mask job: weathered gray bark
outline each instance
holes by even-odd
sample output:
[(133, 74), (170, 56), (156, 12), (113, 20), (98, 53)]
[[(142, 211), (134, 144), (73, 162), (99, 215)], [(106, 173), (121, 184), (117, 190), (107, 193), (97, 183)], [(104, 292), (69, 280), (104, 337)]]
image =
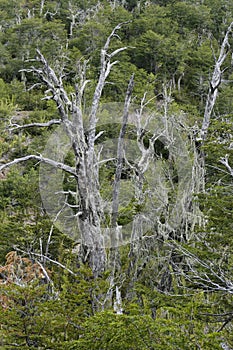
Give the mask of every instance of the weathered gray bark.
[(73, 175), (76, 175), (75, 170), (75, 169), (67, 165), (53, 160), (48, 158), (46, 158), (40, 155), (29, 155), (24, 157), (18, 158), (10, 162), (0, 165), (0, 171), (4, 170), (4, 169), (19, 163), (32, 159), (38, 160), (39, 161), (50, 165), (56, 168), (61, 169), (66, 172)]
[[(112, 58), (122, 51), (126, 49), (126, 47), (119, 48), (112, 52), (108, 52), (111, 39), (115, 36), (116, 31), (120, 29), (123, 23), (117, 25), (110, 34), (101, 52), (101, 61), (99, 77), (96, 86), (89, 115), (88, 134), (86, 139), (84, 127), (84, 117), (82, 111), (82, 96), (88, 81), (85, 78), (85, 74), (86, 62), (80, 71), (80, 76), (79, 83), (76, 84), (76, 94), (68, 94), (63, 84), (62, 72), (58, 75), (41, 52), (37, 49), (37, 56), (36, 61), (40, 63), (40, 68), (32, 67), (25, 72), (32, 72), (37, 75), (42, 83), (47, 87), (46, 98), (55, 100), (60, 116), (60, 121), (54, 120), (41, 124), (39, 123), (29, 124), (28, 127), (39, 126), (49, 126), (60, 122), (63, 126), (71, 144), (75, 160), (75, 167), (74, 169), (64, 164), (41, 156), (31, 155), (17, 159), (1, 166), (0, 171), (4, 168), (29, 159), (36, 159), (73, 174), (77, 183), (79, 202), (79, 215), (77, 216), (78, 224), (82, 240), (83, 259), (89, 262), (95, 276), (101, 275), (105, 268), (106, 264), (106, 255), (104, 237), (102, 231), (101, 222), (104, 216), (102, 201), (99, 189), (99, 170), (95, 148), (97, 116), (97, 112), (104, 85), (113, 65), (118, 61), (111, 62)], [(26, 128), (28, 125), (13, 125), (13, 128), (19, 129)]]
[(41, 0), (40, 7), (40, 16), (42, 16), (45, 3), (45, 0)]
[(231, 176), (233, 177), (233, 167), (230, 166), (229, 161), (229, 156), (227, 153), (224, 158), (223, 156), (220, 160), (220, 162), (224, 165)]
[[(128, 121), (129, 108), (134, 82), (134, 76), (132, 76), (129, 82), (125, 100), (124, 110), (122, 124), (118, 141), (117, 154), (117, 163), (114, 182), (113, 186), (112, 205), (112, 212), (111, 225), (113, 229), (117, 226), (117, 222), (119, 202), (119, 197), (120, 183), (122, 171), (124, 155), (124, 139), (127, 125)], [(112, 248), (117, 246), (114, 235), (113, 236), (111, 240), (111, 244)]]
[(201, 139), (203, 142), (206, 138), (210, 122), (211, 115), (215, 104), (222, 78), (222, 73), (223, 75), (224, 69), (222, 72), (222, 66), (226, 59), (228, 55), (230, 50), (229, 37), (232, 32), (233, 28), (233, 23), (232, 21), (228, 28), (221, 46), (219, 56), (215, 63), (214, 69), (210, 83), (209, 91), (208, 94), (206, 102), (204, 116), (201, 129)]
[(29, 124), (24, 125), (20, 125), (15, 123), (11, 124), (10, 125), (9, 131), (15, 131), (20, 129), (24, 129), (32, 127), (48, 127), (52, 125), (57, 125), (61, 124), (61, 121), (59, 120), (54, 120), (56, 119), (43, 123), (37, 123), (37, 122)]
[[(121, 177), (123, 165), (124, 157), (124, 141), (128, 119), (130, 103), (134, 84), (134, 75), (132, 75), (129, 82), (126, 94), (122, 121), (121, 128), (118, 140), (117, 153), (117, 161), (115, 174), (113, 186), (112, 199), (111, 225), (110, 230), (110, 251), (108, 261), (108, 265), (112, 272), (112, 283), (114, 286), (114, 277), (115, 273), (119, 270), (120, 266), (119, 247), (122, 244), (119, 242), (120, 234), (120, 228), (117, 223), (118, 218), (119, 204), (119, 197)], [(119, 290), (116, 294), (120, 292)]]

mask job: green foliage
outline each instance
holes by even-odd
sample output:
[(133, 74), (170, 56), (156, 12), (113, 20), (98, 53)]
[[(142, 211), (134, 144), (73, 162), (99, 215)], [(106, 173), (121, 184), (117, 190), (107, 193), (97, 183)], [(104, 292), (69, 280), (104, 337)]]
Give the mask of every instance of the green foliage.
[(103, 292), (106, 287), (103, 281), (94, 281), (90, 270), (84, 267), (75, 270), (76, 276), (71, 277), (64, 272), (59, 282), (57, 272), (54, 280), (60, 291), (54, 290), (54, 286), (42, 283), (39, 279), (25, 285), (19, 286), (12, 284), (0, 284), (0, 303), (1, 315), (0, 344), (3, 349), (10, 349), (12, 344), (16, 344), (23, 349), (31, 348), (62, 349), (66, 348), (79, 338), (83, 328), (83, 322), (90, 317), (95, 309), (94, 303), (93, 294)]
[[(90, 348), (95, 349), (121, 350), (128, 349), (137, 350), (153, 348), (154, 349), (191, 349), (200, 346), (204, 348), (214, 347), (218, 350), (218, 335), (214, 333), (207, 334), (205, 338), (201, 338), (200, 330), (198, 330), (198, 326), (194, 321), (181, 323), (175, 319), (168, 317), (162, 317), (154, 320), (149, 316), (136, 315), (132, 316), (128, 315), (117, 315), (110, 312), (102, 312), (87, 320), (83, 325), (83, 332), (79, 340), (74, 342), (74, 344), (67, 348), (69, 350), (84, 349)], [(187, 334), (188, 328), (192, 329), (192, 334)], [(164, 314), (167, 312), (164, 309)]]
[[(130, 76), (134, 73), (135, 81), (133, 101), (139, 105), (145, 92), (151, 101), (149, 107), (155, 109), (160, 115), (164, 113), (164, 88), (170, 81), (172, 105), (169, 114), (185, 115), (187, 124), (191, 126), (202, 118), (211, 75), (215, 61), (213, 53), (217, 56), (228, 24), (232, 21), (233, 3), (225, 0), (181, 1), (173, 0), (133, 1), (100, 1), (97, 6), (97, 1), (45, 1), (42, 9), (42, 1), (0, 0), (0, 22), (1, 26), (0, 43), (0, 152), (1, 164), (27, 154), (42, 153), (49, 136), (55, 127), (22, 129), (9, 132), (10, 122), (21, 124), (43, 122), (58, 118), (58, 111), (54, 102), (44, 99), (44, 88), (39, 85), (29, 88), (38, 82), (37, 77), (21, 70), (35, 64), (36, 48), (40, 49), (56, 72), (63, 73), (67, 91), (74, 96), (80, 64), (88, 59), (86, 78), (90, 80), (83, 97), (84, 108), (89, 109), (99, 72), (100, 50), (114, 26), (121, 22), (127, 22), (113, 39), (110, 46), (112, 52), (120, 47), (129, 47), (115, 57), (119, 64), (113, 66), (103, 93), (102, 100), (104, 107), (100, 114), (100, 121), (104, 126), (104, 132), (95, 145), (106, 142), (109, 152), (113, 150), (119, 134), (120, 125), (113, 124), (113, 102), (124, 102), (125, 94)], [(38, 169), (34, 160), (1, 173), (0, 192), (0, 264), (4, 267), (6, 254), (16, 247), (33, 259), (37, 258), (48, 249), (48, 261), (39, 260), (50, 270), (53, 285), (43, 284), (39, 281), (23, 286), (0, 284), (1, 308), (0, 346), (3, 350), (16, 348), (27, 349), (145, 349), (220, 349), (221, 340), (233, 347), (232, 323), (225, 315), (232, 316), (232, 293), (209, 293), (208, 288), (203, 291), (176, 274), (174, 258), (184, 261), (161, 241), (154, 238), (158, 233), (158, 225), (147, 232), (147, 239), (142, 240), (142, 250), (137, 257), (138, 271), (134, 275), (129, 272), (132, 264), (129, 246), (121, 247), (119, 255), (122, 264), (114, 282), (121, 286), (124, 314), (119, 316), (112, 311), (114, 295), (110, 296), (109, 283), (113, 278), (108, 270), (99, 280), (94, 279), (89, 268), (82, 264), (77, 248), (78, 244), (55, 228), (45, 213), (39, 194), (38, 181)], [(206, 156), (205, 192), (197, 197), (206, 220), (205, 225), (196, 229), (196, 236), (184, 246), (223, 274), (227, 280), (232, 281), (231, 267), (233, 262), (232, 249), (233, 196), (232, 177), (220, 160), (228, 154), (229, 165), (233, 166), (232, 141), (232, 78), (231, 57), (230, 53), (224, 65), (223, 81), (227, 83), (221, 85), (207, 139), (202, 150)], [(132, 192), (131, 171), (124, 165), (122, 176), (122, 190), (118, 222), (121, 226), (127, 224), (144, 208), (135, 198), (127, 199), (127, 194)], [(172, 202), (176, 188), (176, 171), (163, 144), (158, 140), (155, 144), (156, 164), (172, 175), (173, 189), (167, 179), (164, 184)], [(100, 190), (104, 200), (111, 199), (116, 165), (113, 160), (100, 167)], [(162, 279), (168, 275), (172, 295), (158, 292)], [(67, 175), (64, 179), (64, 190), (77, 188)], [(136, 142), (135, 130), (129, 126), (125, 137)], [(72, 8), (77, 16), (71, 34)], [(68, 153), (65, 161), (73, 166), (72, 154)], [(161, 213), (160, 220), (163, 225), (166, 219), (166, 213)], [(77, 204), (73, 199), (69, 196), (68, 203)], [(148, 143), (148, 133), (144, 139), (144, 146)], [(229, 37), (230, 51), (233, 44)], [(73, 276), (66, 268), (75, 272)], [(107, 212), (106, 221), (111, 219)], [(102, 125), (96, 132), (102, 131)]]
[(228, 153), (229, 164), (232, 164), (233, 158), (233, 152), (231, 147), (233, 127), (232, 126), (232, 116), (229, 115), (224, 118), (213, 120), (211, 124), (207, 140), (205, 146), (203, 149), (206, 154), (206, 166), (207, 170), (206, 183), (206, 193), (199, 196), (199, 198), (202, 208), (202, 210), (206, 216), (207, 220), (205, 229), (206, 235), (204, 243), (208, 242), (209, 248), (214, 253), (213, 257), (216, 264), (220, 263), (223, 269), (227, 271), (232, 256), (231, 252), (232, 246), (232, 241), (231, 237), (233, 228), (232, 224), (233, 220), (232, 212), (233, 200), (233, 194), (232, 177), (227, 169), (220, 161)]
[(171, 8), (171, 16), (175, 19), (179, 26), (181, 33), (185, 31), (186, 27), (189, 30), (197, 30), (200, 34), (204, 30), (209, 30), (212, 23), (210, 13), (210, 8), (205, 5), (198, 4), (198, 6), (195, 4), (182, 1), (182, 2), (177, 1)]

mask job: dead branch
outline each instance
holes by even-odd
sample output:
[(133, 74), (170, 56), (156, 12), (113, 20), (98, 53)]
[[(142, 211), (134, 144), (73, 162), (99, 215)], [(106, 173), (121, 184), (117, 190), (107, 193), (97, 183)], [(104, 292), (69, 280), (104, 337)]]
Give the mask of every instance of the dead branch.
[(104, 47), (101, 51), (101, 65), (99, 78), (96, 86), (93, 98), (91, 110), (89, 120), (89, 126), (90, 130), (88, 139), (88, 143), (90, 152), (90, 157), (89, 162), (92, 161), (93, 153), (94, 149), (95, 135), (97, 118), (96, 117), (97, 112), (101, 95), (107, 78), (111, 70), (112, 66), (118, 62), (116, 61), (111, 63), (110, 61), (112, 57), (113, 57), (120, 52), (127, 49), (127, 47), (123, 47), (116, 50), (109, 54), (108, 53), (109, 46), (112, 38), (116, 35), (116, 31), (120, 29), (123, 25), (129, 22), (123, 22), (116, 26), (108, 37), (105, 43)]
[(20, 125), (16, 123), (12, 123), (10, 129), (9, 127), (9, 131), (14, 131), (16, 130), (29, 128), (36, 127), (48, 127), (52, 125), (59, 124), (61, 124), (61, 120), (54, 120), (56, 119), (43, 123), (36, 123), (38, 122), (28, 124)]
[(187, 249), (178, 244), (178, 243), (174, 241), (171, 243), (167, 242), (167, 246), (174, 248), (185, 257), (185, 262), (187, 269), (187, 271), (178, 265), (174, 265), (174, 274), (182, 276), (192, 284), (201, 287), (210, 291), (221, 291), (225, 292), (229, 294), (233, 294), (233, 281), (229, 280), (225, 274), (220, 267), (216, 267), (212, 262), (208, 261), (204, 261), (196, 255), (192, 253)]
[(71, 274), (75, 276), (77, 275), (71, 270), (61, 263), (48, 257), (44, 255), (41, 256), (41, 254), (32, 252), (27, 252), (19, 248), (14, 246), (14, 248), (15, 250), (27, 255), (38, 257), (45, 259), (50, 262), (64, 269), (70, 273)]
[(231, 176), (233, 176), (233, 169), (229, 164), (229, 156), (227, 153), (224, 158), (223, 156), (220, 160), (220, 164), (221, 162), (227, 169)]
[(39, 161), (50, 165), (56, 168), (58, 168), (64, 170), (64, 171), (73, 175), (76, 176), (76, 174), (75, 169), (63, 163), (58, 162), (48, 158), (46, 158), (41, 155), (30, 155), (23, 157), (14, 159), (13, 161), (0, 165), (0, 171), (1, 171), (6, 168), (10, 167), (14, 165), (31, 159), (34, 159)]

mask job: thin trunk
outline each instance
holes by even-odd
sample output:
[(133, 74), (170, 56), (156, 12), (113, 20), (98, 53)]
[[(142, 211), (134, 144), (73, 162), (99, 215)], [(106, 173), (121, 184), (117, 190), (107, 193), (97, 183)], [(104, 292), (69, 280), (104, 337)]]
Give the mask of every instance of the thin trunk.
[(110, 247), (109, 266), (112, 270), (112, 274), (114, 277), (115, 272), (119, 270), (120, 262), (118, 247), (120, 243), (120, 228), (117, 224), (119, 206), (119, 202), (120, 184), (123, 164), (124, 152), (124, 141), (128, 119), (129, 110), (131, 98), (132, 93), (134, 84), (134, 75), (132, 75), (129, 82), (126, 94), (124, 108), (122, 123), (120, 132), (118, 140), (117, 155), (117, 163), (114, 182), (113, 186), (112, 203), (111, 227), (110, 230)]
[(45, 0), (41, 0), (40, 7), (40, 16), (42, 16), (45, 2)]
[(201, 131), (201, 138), (202, 142), (204, 142), (206, 138), (207, 135), (210, 122), (211, 115), (215, 104), (218, 93), (219, 88), (224, 70), (220, 70), (227, 57), (230, 49), (230, 45), (228, 41), (230, 33), (232, 33), (233, 26), (233, 22), (232, 21), (228, 28), (223, 41), (221, 47), (218, 59), (216, 61), (213, 74), (211, 79), (210, 84), (209, 90), (206, 102), (205, 110), (204, 115)]
[[(120, 133), (118, 140), (117, 155), (117, 163), (114, 182), (113, 186), (112, 207), (112, 220), (111, 225), (114, 229), (117, 225), (118, 212), (119, 204), (119, 199), (120, 183), (122, 171), (124, 154), (124, 141), (128, 120), (128, 116), (131, 97), (133, 89), (134, 81), (134, 76), (132, 75), (128, 85), (125, 101), (123, 118)], [(115, 247), (117, 242), (115, 242), (115, 238), (113, 237), (112, 236), (111, 242), (112, 247)]]

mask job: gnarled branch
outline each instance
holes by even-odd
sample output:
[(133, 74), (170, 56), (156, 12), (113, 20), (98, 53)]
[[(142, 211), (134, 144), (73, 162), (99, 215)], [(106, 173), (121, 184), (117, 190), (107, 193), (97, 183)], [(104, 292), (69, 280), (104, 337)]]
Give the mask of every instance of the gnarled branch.
[(47, 158), (46, 158), (41, 155), (30, 155), (19, 158), (17, 158), (10, 162), (0, 165), (0, 171), (1, 171), (6, 168), (10, 167), (14, 165), (31, 159), (34, 159), (60, 169), (73, 175), (76, 176), (76, 174), (75, 169), (63, 163)]
[(16, 130), (29, 128), (34, 127), (48, 127), (52, 125), (59, 124), (61, 124), (61, 120), (54, 120), (56, 119), (43, 123), (36, 123), (38, 122), (28, 124), (20, 125), (16, 123), (11, 124), (11, 128), (10, 126), (9, 131), (14, 131)]

